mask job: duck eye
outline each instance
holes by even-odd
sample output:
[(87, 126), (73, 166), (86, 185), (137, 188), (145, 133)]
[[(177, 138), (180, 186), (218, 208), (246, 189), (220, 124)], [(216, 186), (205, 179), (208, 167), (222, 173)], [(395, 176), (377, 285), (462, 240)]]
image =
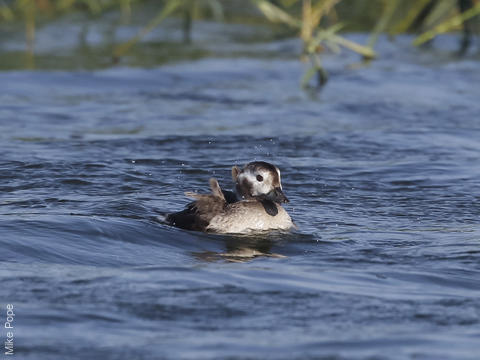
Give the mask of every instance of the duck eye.
[(263, 181), (263, 177), (261, 175), (257, 175), (256, 177), (257, 181), (262, 182)]

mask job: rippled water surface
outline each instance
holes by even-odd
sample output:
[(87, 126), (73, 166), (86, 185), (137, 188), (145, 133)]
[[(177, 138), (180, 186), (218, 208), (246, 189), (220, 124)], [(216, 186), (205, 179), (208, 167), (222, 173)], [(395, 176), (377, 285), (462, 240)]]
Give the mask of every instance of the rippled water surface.
[[(331, 77), (328, 86), (318, 95), (302, 92), (297, 85), (303, 69), (297, 59), (212, 58), (149, 69), (119, 67), (100, 71), (24, 71), (0, 73), (0, 240), (1, 254), (0, 272), (2, 309), (10, 302), (15, 308), (15, 351), (19, 359), (467, 359), (478, 359), (480, 348), (480, 141), (480, 64), (472, 60), (439, 60), (435, 53), (407, 54), (400, 45), (395, 51), (387, 47), (384, 56), (364, 69), (347, 67), (349, 56), (326, 59)], [(156, 220), (158, 216), (187, 204), (183, 191), (207, 191), (209, 177), (217, 177), (224, 188), (231, 187), (230, 168), (256, 159), (273, 162), (281, 168), (284, 188), (291, 202), (286, 207), (300, 229), (292, 233), (247, 237), (211, 235), (174, 229)]]

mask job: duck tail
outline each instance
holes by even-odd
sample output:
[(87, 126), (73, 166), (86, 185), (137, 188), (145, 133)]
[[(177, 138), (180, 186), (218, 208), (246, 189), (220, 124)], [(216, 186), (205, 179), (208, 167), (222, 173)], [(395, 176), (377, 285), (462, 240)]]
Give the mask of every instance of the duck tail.
[(214, 178), (210, 178), (209, 182), (212, 192), (213, 196), (214, 196), (221, 199), (221, 200), (225, 201), (225, 198), (223, 193), (219, 185), (218, 181)]

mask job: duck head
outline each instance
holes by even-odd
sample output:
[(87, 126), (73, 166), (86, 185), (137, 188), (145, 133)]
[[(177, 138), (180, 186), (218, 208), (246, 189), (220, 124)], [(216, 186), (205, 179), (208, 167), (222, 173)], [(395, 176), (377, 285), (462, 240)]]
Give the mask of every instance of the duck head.
[(282, 189), (280, 171), (276, 166), (266, 162), (260, 161), (256, 161), (254, 162), (250, 162), (241, 169), (235, 165), (232, 169), (232, 177), (235, 184), (235, 188), (238, 199), (254, 199), (269, 200), (280, 204), (289, 202)]

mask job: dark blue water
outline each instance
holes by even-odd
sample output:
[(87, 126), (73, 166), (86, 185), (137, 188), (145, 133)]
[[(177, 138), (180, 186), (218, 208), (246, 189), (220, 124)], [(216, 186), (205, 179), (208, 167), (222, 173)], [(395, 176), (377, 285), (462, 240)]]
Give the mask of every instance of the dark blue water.
[[(397, 44), (386, 48), (384, 56), (367, 68), (347, 68), (349, 57), (334, 57), (325, 61), (332, 79), (318, 96), (300, 91), (298, 84), (303, 68), (296, 59), (214, 58), (144, 70), (121, 67), (92, 72), (26, 71), (0, 73), (0, 277), (1, 323), (5, 322), (7, 302), (15, 307), (15, 357), (21, 359), (478, 359), (480, 352), (480, 64), (473, 60), (440, 59), (435, 53), (409, 53)], [(281, 167), (284, 191), (291, 201), (286, 207), (300, 229), (293, 233), (251, 237), (208, 235), (171, 228), (157, 221), (158, 215), (181, 208), (188, 202), (183, 191), (207, 191), (209, 177), (217, 177), (224, 188), (231, 187), (230, 168), (254, 160), (267, 160)]]

